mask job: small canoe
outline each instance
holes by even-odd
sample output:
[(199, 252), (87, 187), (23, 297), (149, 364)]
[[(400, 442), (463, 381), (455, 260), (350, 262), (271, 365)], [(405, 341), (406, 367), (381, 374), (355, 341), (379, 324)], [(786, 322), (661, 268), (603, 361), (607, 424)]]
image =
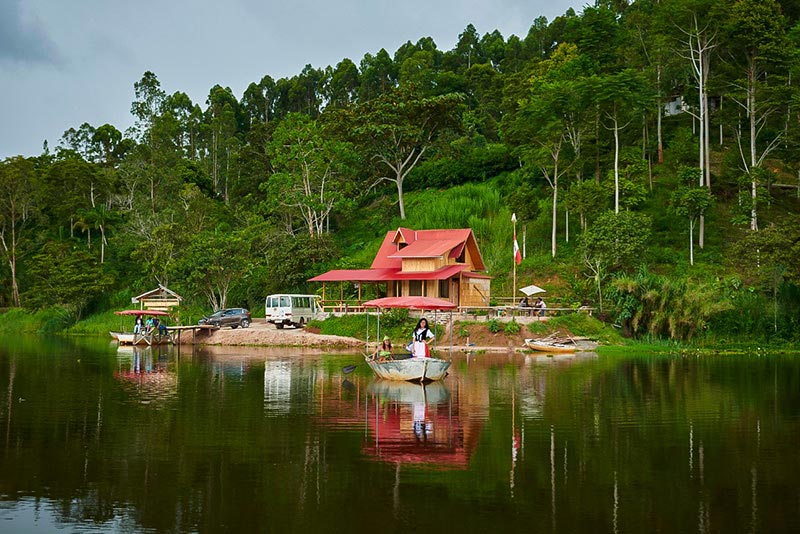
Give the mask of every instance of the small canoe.
[(560, 343), (546, 341), (533, 339), (525, 339), (525, 345), (526, 347), (536, 351), (550, 353), (571, 353), (576, 352), (577, 348), (575, 345), (568, 345)]
[(408, 381), (423, 382), (440, 380), (445, 377), (452, 362), (433, 358), (410, 358), (401, 360), (378, 361), (367, 360), (368, 364), (379, 378), (397, 381)]

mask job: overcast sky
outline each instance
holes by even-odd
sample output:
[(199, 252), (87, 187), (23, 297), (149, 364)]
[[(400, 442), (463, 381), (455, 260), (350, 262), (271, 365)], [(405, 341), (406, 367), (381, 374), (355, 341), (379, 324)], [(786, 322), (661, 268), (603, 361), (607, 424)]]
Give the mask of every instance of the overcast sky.
[(96, 127), (108, 122), (123, 131), (132, 124), (130, 109), (134, 96), (133, 85), (147, 69), (155, 73), (167, 94), (182, 90), (203, 107), (212, 85), (228, 86), (239, 99), (248, 84), (268, 74), (275, 79), (297, 75), (307, 63), (317, 68), (336, 64), (346, 56), (358, 64), (366, 52), (374, 54), (383, 47), (392, 55), (402, 43), (430, 35), (440, 50), (451, 50), (461, 32), (472, 22), (480, 35), (498, 29), (506, 39), (512, 34), (524, 37), (536, 16), (545, 15), (549, 22), (572, 6), (578, 13), (587, 1), (555, 0), (225, 0), (0, 0), (0, 159), (13, 155), (38, 156), (45, 138), (54, 148), (65, 130), (86, 122)]

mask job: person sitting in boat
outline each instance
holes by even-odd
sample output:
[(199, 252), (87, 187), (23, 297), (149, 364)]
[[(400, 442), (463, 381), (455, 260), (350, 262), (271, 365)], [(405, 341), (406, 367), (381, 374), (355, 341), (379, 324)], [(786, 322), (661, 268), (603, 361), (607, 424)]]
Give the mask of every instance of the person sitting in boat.
[(381, 344), (376, 350), (373, 354), (372, 358), (381, 361), (385, 361), (386, 359), (390, 359), (393, 353), (392, 344), (388, 336), (384, 336), (383, 340)]
[(148, 335), (152, 332), (154, 325), (154, 321), (152, 316), (147, 318), (145, 322), (144, 334)]
[(419, 321), (412, 334), (413, 338), (412, 351), (412, 357), (430, 357), (430, 351), (429, 344), (435, 337), (434, 333), (428, 328), (428, 322), (426, 318), (421, 318)]
[(134, 334), (136, 334), (143, 333), (144, 323), (144, 322), (141, 315), (137, 315), (136, 318), (134, 328)]
[(534, 305), (534, 306), (537, 310), (537, 314), (541, 317), (545, 316), (546, 309), (547, 307), (545, 303), (541, 297), (539, 297)]

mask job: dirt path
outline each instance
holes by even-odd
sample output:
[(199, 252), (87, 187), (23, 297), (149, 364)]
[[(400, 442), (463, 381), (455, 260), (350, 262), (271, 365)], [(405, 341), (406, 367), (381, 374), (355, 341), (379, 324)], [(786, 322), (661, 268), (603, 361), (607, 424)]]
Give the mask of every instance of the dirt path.
[[(266, 323), (264, 319), (255, 319), (250, 327), (245, 329), (241, 328), (234, 329), (224, 328), (212, 332), (208, 335), (202, 333), (198, 335), (197, 343), (207, 345), (248, 346), (274, 346), (363, 348), (364, 342), (354, 338), (310, 333), (303, 329), (287, 327), (279, 330), (273, 325)], [(181, 342), (185, 344), (192, 344), (192, 336), (187, 332), (183, 332)]]

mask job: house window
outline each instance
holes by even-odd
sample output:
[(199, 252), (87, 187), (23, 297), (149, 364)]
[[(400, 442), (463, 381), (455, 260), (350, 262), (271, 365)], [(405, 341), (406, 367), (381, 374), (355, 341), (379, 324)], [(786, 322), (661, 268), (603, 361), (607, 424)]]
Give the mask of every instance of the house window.
[(396, 296), (402, 296), (402, 281), (394, 281), (394, 291), (393, 295)]
[(424, 281), (418, 280), (409, 280), (409, 296), (424, 296)]
[(445, 299), (449, 298), (449, 280), (439, 280), (439, 292), (438, 297)]

